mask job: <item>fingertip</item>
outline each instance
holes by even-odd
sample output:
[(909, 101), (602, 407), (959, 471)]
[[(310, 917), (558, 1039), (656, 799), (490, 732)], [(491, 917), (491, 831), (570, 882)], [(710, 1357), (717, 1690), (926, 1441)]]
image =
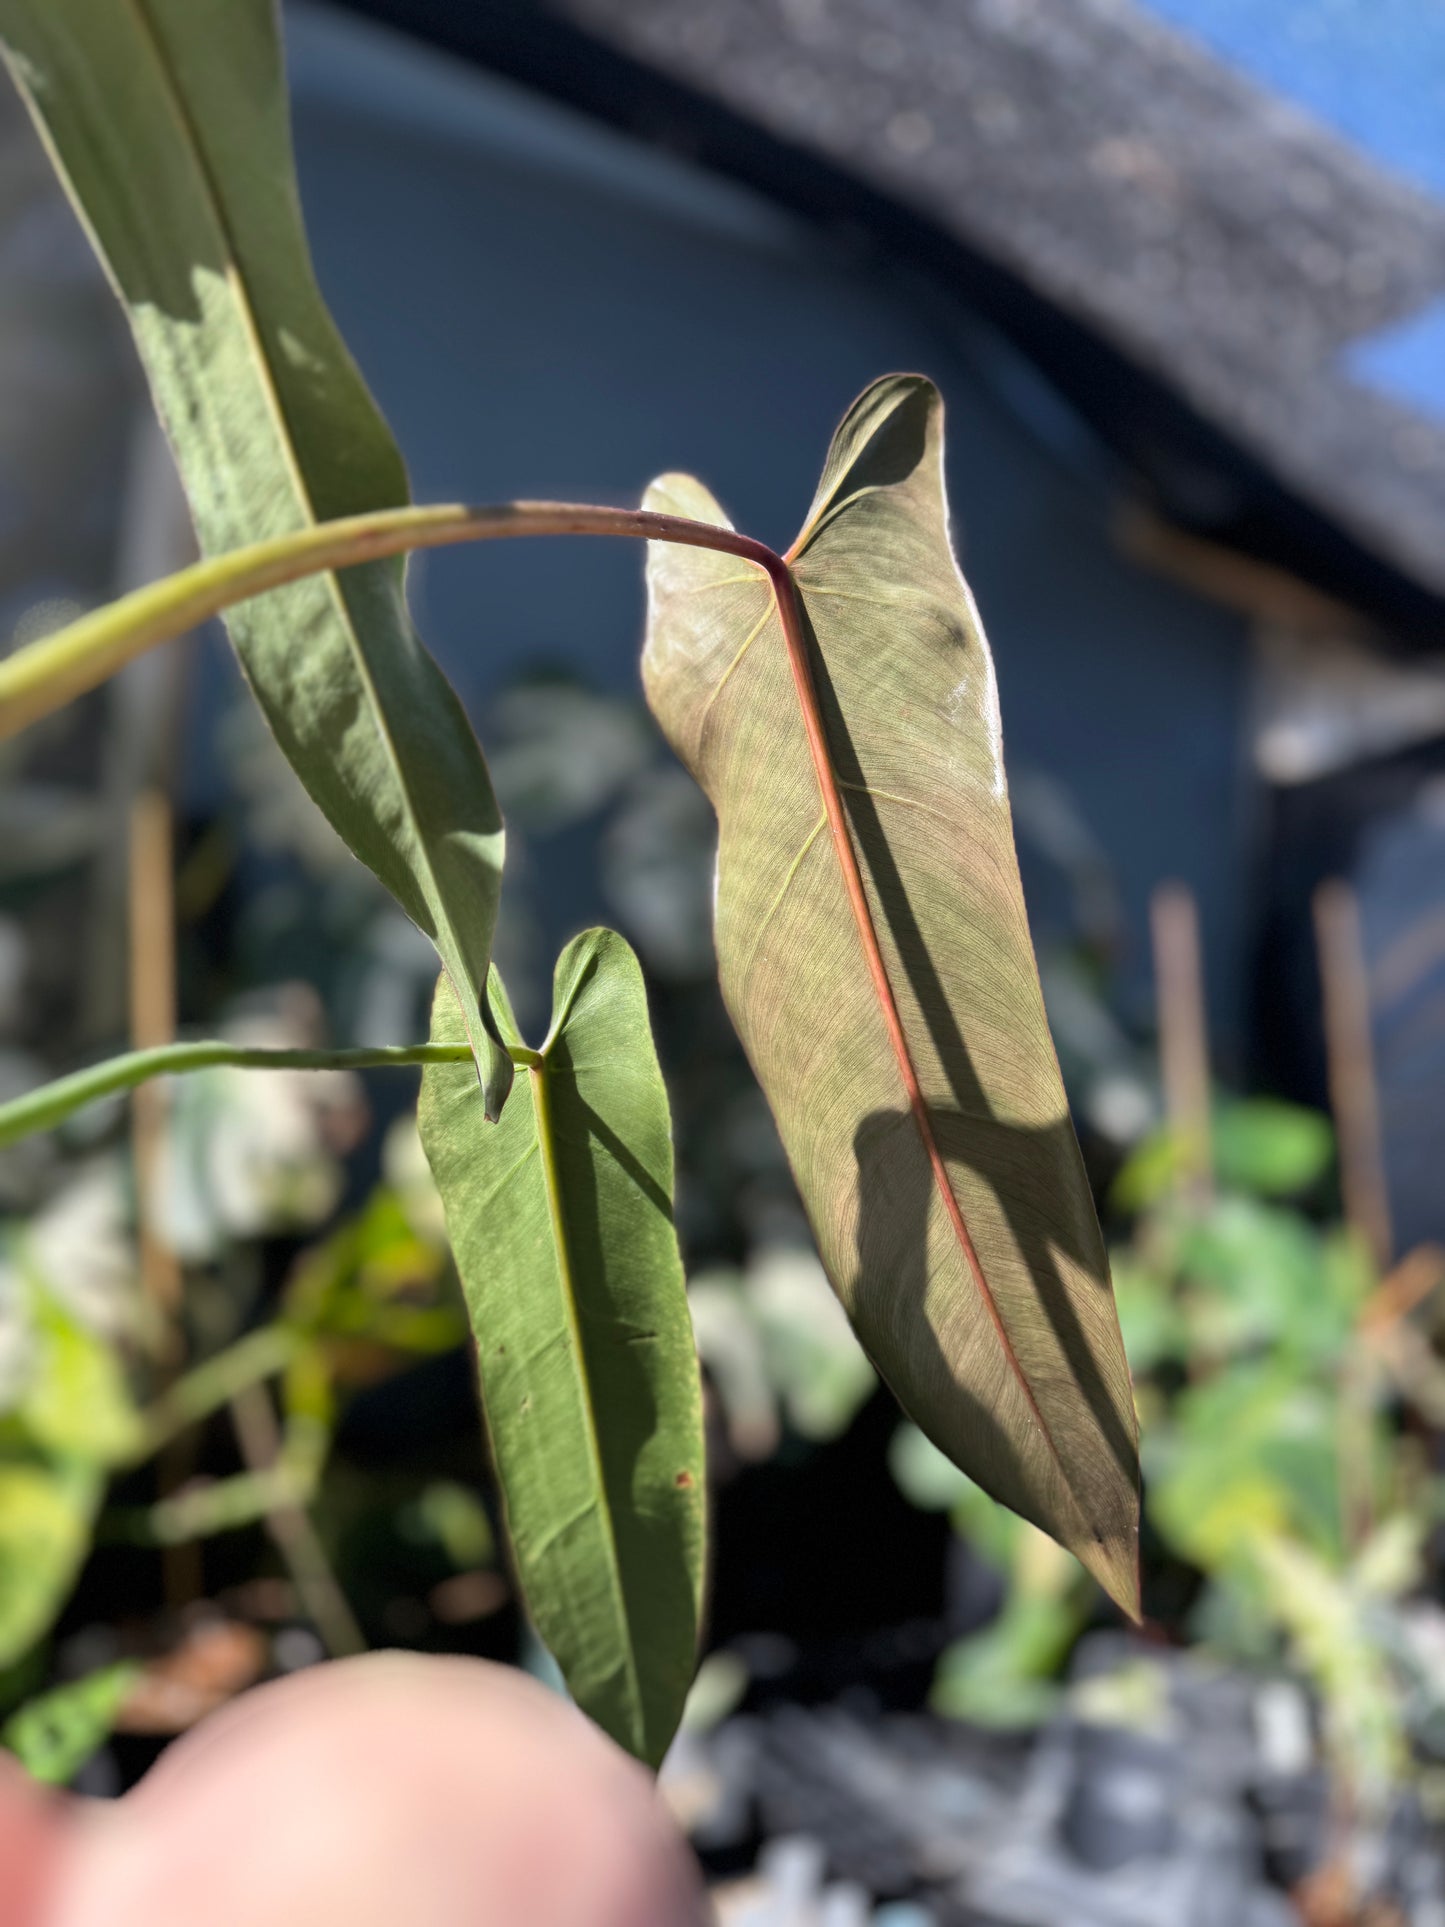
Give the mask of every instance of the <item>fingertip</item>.
[(0, 1751), (0, 1927), (39, 1927), (60, 1872), (67, 1804), (63, 1798), (36, 1784), (13, 1757)]
[(363, 1927), (405, 1919), (414, 1927), (681, 1927), (701, 1918), (696, 1866), (657, 1798), (653, 1780), (567, 1703), (516, 1671), (472, 1660), (387, 1654), (337, 1663), (258, 1690), (175, 1746), (115, 1815), (122, 1824), (87, 1830), (85, 1899), (64, 1927), (192, 1927), (199, 1897), (206, 1896), (208, 1921), (291, 1927), (333, 1917)]

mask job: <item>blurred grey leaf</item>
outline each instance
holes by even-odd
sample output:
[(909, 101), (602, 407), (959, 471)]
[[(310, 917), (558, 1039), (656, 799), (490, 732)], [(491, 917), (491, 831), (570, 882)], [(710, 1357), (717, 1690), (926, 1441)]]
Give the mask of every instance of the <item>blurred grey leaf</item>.
[(601, 811), (656, 754), (656, 739), (640, 706), (562, 682), (526, 682), (507, 690), (492, 704), (488, 720), (489, 758), (495, 788), (508, 819), (541, 835), (563, 829)]
[(139, 1319), (138, 1272), (130, 1201), (122, 1163), (117, 1156), (103, 1155), (81, 1164), (24, 1226), (16, 1241), (25, 1267), (80, 1325), (100, 1338), (114, 1340), (134, 1334)]
[(97, 845), (102, 819), (97, 800), (58, 785), (31, 783), (19, 785), (8, 783), (0, 793), (0, 883), (45, 876), (66, 869), (90, 855)]
[(709, 976), (715, 967), (712, 934), (716, 830), (712, 811), (701, 792), (682, 769), (671, 765), (640, 775), (606, 831), (601, 858), (601, 884), (618, 918), (648, 965), (661, 976), (687, 980)]
[[(240, 803), (245, 837), (262, 851), (292, 855), (312, 875), (325, 878), (341, 872), (358, 872), (363, 868), (333, 830), (300, 781), (249, 695), (239, 694), (223, 716), (217, 732), (217, 747), (222, 766)], [(375, 885), (378, 902), (385, 901), (381, 885)]]
[(792, 1428), (805, 1438), (821, 1443), (843, 1433), (876, 1386), (876, 1375), (815, 1253), (809, 1248), (772, 1248), (756, 1254), (749, 1265), (745, 1286), (761, 1331), (768, 1368)]
[[(343, 1071), (257, 1071), (222, 1068), (175, 1081), (163, 1159), (157, 1182), (157, 1215), (171, 1248), (184, 1258), (199, 1262), (214, 1257), (232, 1239), (316, 1229), (339, 1204), (346, 1178), (338, 1154), (355, 1142), (367, 1119), (364, 1088), (353, 1074)], [(302, 1011), (283, 1007), (274, 1012), (234, 1019), (220, 1028), (228, 1041), (261, 1046), (298, 1046), (316, 1041)]]
[(1086, 1120), (1096, 1131), (1117, 1144), (1130, 1144), (1154, 1123), (1158, 1114), (1157, 1074), (1147, 1055), (1134, 1044), (1110, 1008), (1093, 973), (1074, 952), (1055, 947), (1040, 950), (1038, 961), (1045, 1006), (1064, 1078)]
[(767, 1458), (780, 1442), (782, 1416), (799, 1436), (820, 1443), (841, 1435), (876, 1386), (876, 1376), (828, 1282), (816, 1254), (807, 1247), (765, 1246), (753, 1255), (744, 1274), (725, 1269), (702, 1274), (690, 1284), (689, 1296), (698, 1347), (726, 1413), (730, 1444), (741, 1459)]
[(753, 1462), (766, 1460), (778, 1446), (781, 1436), (778, 1402), (768, 1369), (761, 1331), (744, 1292), (739, 1272), (722, 1269), (703, 1273), (689, 1283), (689, 1303), (698, 1352), (721, 1402), (730, 1446), (740, 1459)]
[(1070, 890), (1073, 912), (1080, 937), (1104, 951), (1113, 950), (1120, 938), (1124, 921), (1117, 888), (1106, 851), (1088, 824), (1070, 790), (1051, 775), (1035, 768), (1024, 767), (1011, 772), (1010, 793), (1016, 834), (1022, 847), (1036, 852), (1061, 872)]

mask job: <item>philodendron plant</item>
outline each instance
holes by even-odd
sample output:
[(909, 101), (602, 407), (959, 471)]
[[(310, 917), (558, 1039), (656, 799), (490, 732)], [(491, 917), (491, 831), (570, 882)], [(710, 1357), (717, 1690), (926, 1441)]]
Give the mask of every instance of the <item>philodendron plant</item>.
[(16, 652), (0, 668), (0, 733), (9, 734), (220, 610), (269, 727), (331, 825), (435, 944), (441, 964), (429, 1041), (410, 1049), (300, 1054), (186, 1042), (78, 1072), (0, 1111), (0, 1136), (43, 1128), (100, 1093), (211, 1064), (421, 1064), (420, 1134), (439, 1188), (474, 1331), (483, 1405), (517, 1573), (532, 1616), (579, 1703), (635, 1755), (657, 1763), (674, 1731), (691, 1676), (703, 1607), (705, 1495), (700, 1391), (673, 1215), (669, 1117), (636, 959), (615, 932), (587, 931), (559, 959), (550, 1031), (535, 1048), (522, 1041), (490, 956), (503, 866), (503, 826), (478, 740), (407, 614), (402, 555), (417, 547), (525, 535), (623, 535), (647, 541), (649, 608), (642, 672), (651, 709), (719, 817), (716, 944), (725, 999), (778, 1124), (828, 1274), (872, 1359), (913, 1421), (984, 1488), (1071, 1548), (1128, 1613), (1137, 1612), (1137, 1430), (1106, 1260), (1045, 1017), (1017, 872), (991, 656), (948, 540), (939, 395), (917, 375), (880, 379), (845, 414), (798, 538), (783, 556), (735, 530), (698, 481), (664, 476), (637, 510), (524, 501), (497, 507), (409, 507), (402, 460), (319, 298), (299, 216), (274, 0), (0, 0), (5, 57), (127, 312), (188, 495), (204, 560)]

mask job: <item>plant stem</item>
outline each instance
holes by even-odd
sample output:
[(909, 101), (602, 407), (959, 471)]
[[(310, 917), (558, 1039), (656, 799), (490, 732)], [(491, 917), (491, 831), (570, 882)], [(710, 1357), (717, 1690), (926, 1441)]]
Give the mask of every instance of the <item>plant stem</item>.
[[(334, 1659), (366, 1652), (366, 1639), (333, 1572), (314, 1523), (305, 1507), (292, 1499), (274, 1505), (266, 1515), (266, 1526), (290, 1573), (298, 1595), (326, 1649)], [(241, 1452), (250, 1472), (262, 1476), (282, 1470), (282, 1437), (269, 1391), (258, 1382), (237, 1393), (231, 1401), (231, 1414)]]
[(184, 633), (236, 603), (307, 576), (419, 549), (510, 537), (558, 535), (592, 535), (657, 540), (722, 551), (758, 564), (775, 581), (789, 572), (776, 552), (732, 529), (648, 511), (562, 503), (523, 501), (493, 506), (448, 505), (397, 509), (334, 520), (205, 560), (114, 601), (0, 661), (0, 739), (6, 738), (95, 686), (148, 649)]
[(174, 1437), (228, 1404), (242, 1391), (285, 1369), (304, 1342), (302, 1335), (283, 1325), (273, 1324), (258, 1329), (176, 1380), (145, 1414), (143, 1443), (136, 1455), (137, 1463), (152, 1456)]
[[(0, 1148), (31, 1134), (55, 1127), (76, 1111), (95, 1101), (133, 1088), (155, 1077), (190, 1073), (218, 1067), (264, 1070), (320, 1070), (384, 1068), (471, 1061), (468, 1046), (427, 1044), (322, 1050), (237, 1046), (219, 1040), (173, 1044), (126, 1053), (45, 1084), (0, 1107)], [(537, 1061), (537, 1053), (518, 1046), (512, 1052), (513, 1062), (528, 1068)]]
[(280, 1505), (305, 1503), (311, 1491), (288, 1469), (280, 1465), (265, 1471), (240, 1473), (211, 1482), (201, 1482), (147, 1506), (114, 1511), (106, 1515), (104, 1537), (112, 1541), (173, 1549), (263, 1521)]

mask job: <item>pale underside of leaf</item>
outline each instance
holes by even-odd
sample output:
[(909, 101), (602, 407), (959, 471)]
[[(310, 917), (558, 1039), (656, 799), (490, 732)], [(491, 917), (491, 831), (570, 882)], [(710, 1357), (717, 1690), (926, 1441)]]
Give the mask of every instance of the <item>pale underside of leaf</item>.
[[(863, 930), (846, 891), (847, 858), (821, 824), (823, 794), (769, 581), (722, 556), (650, 545), (646, 692), (664, 730), (712, 800), (720, 820), (716, 936), (724, 996), (774, 1112), (830, 1277), (879, 1369), (922, 1429), (985, 1488), (1066, 1543), (1130, 1611), (1137, 1610), (1137, 1446), (1132, 1400), (1105, 1256), (1045, 1017), (1014, 853), (992, 659), (950, 545), (942, 476), (941, 404), (931, 385), (913, 376), (877, 382), (844, 418), (803, 531), (790, 553), (825, 756), (866, 902)], [(723, 523), (722, 510), (696, 481), (669, 475), (650, 490), (647, 506)], [(875, 944), (883, 993), (866, 967)]]
[[(340, 516), (405, 502), (408, 488), (400, 456), (329, 316), (314, 281), (296, 195), (274, 0), (0, 0), (0, 34), (8, 62), (125, 307), (184, 482), (202, 547), (209, 556)], [(484, 993), (502, 869), (502, 824), (481, 752), (454, 694), (409, 622), (400, 561), (387, 561), (277, 589), (226, 618), (245, 671), (281, 746), (333, 826), (435, 943), (466, 1017), (467, 1033), (494, 1110), (510, 1085), (511, 1063), (489, 1032)]]
[[(668, 1107), (651, 1042), (640, 969), (621, 937), (595, 930), (573, 941), (557, 964), (553, 1029), (495, 1127), (485, 1124), (477, 1085), (464, 1066), (436, 1065), (425, 1070), (419, 1119), (423, 1143), (439, 1187), (476, 1338), (483, 1404), (519, 1578), (535, 1622), (579, 1704), (633, 1754), (656, 1766), (675, 1730), (693, 1672), (701, 1609), (704, 1547), (704, 1472), (699, 1379), (672, 1212), (672, 1159)], [(434, 1007), (432, 1039), (445, 1045), (460, 1035), (453, 996), (443, 980)], [(507, 1042), (521, 1045), (499, 987), (493, 1003)]]

